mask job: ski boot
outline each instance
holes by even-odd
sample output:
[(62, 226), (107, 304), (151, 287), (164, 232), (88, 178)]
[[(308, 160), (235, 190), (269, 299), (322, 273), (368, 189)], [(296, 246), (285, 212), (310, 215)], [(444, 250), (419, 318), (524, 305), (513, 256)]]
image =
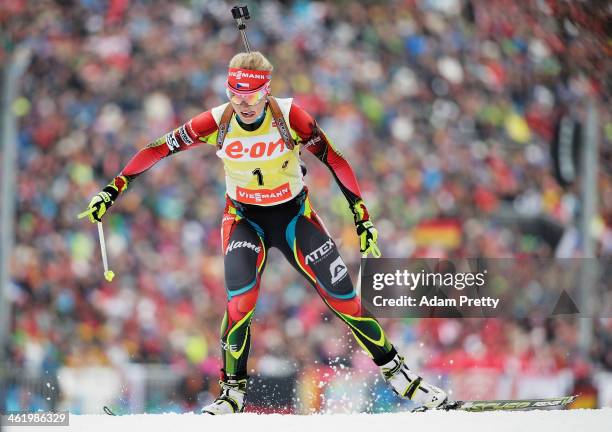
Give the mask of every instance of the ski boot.
[(224, 379), (219, 381), (221, 388), (220, 395), (210, 404), (202, 408), (201, 413), (205, 414), (216, 415), (239, 413), (243, 412), (246, 394), (247, 382), (247, 378), (239, 379), (233, 379), (224, 375)]
[(435, 386), (426, 382), (407, 367), (402, 356), (397, 353), (393, 359), (381, 367), (381, 371), (384, 378), (398, 396), (411, 400), (420, 405), (417, 411), (422, 411), (434, 409), (445, 409), (446, 405), (453, 404), (448, 399), (446, 392)]

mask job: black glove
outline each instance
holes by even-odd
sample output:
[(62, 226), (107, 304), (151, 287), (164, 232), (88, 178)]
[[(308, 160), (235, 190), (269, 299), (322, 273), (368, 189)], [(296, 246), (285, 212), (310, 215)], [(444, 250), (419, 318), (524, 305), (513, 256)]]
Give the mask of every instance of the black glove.
[(363, 256), (367, 256), (370, 252), (376, 258), (380, 257), (381, 255), (380, 251), (376, 243), (377, 241), (378, 233), (372, 222), (370, 221), (368, 212), (363, 200), (359, 200), (351, 207), (354, 217), (355, 224), (360, 241), (360, 251)]
[(87, 210), (78, 215), (79, 219), (88, 216), (90, 221), (93, 223), (97, 222), (101, 222), (102, 217), (113, 204), (118, 197), (120, 193), (124, 191), (127, 187), (127, 179), (123, 176), (118, 176), (101, 191), (92, 198), (88, 206)]

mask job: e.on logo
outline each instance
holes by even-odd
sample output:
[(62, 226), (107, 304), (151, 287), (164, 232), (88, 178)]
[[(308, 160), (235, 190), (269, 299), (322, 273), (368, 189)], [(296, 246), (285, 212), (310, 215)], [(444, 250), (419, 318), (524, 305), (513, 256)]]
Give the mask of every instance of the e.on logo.
[(241, 158), (252, 159), (269, 158), (281, 154), (285, 149), (285, 144), (282, 138), (280, 138), (276, 141), (263, 142), (263, 141), (245, 145), (240, 141), (233, 141), (226, 146), (224, 150), (227, 156), (232, 159), (243, 159)]

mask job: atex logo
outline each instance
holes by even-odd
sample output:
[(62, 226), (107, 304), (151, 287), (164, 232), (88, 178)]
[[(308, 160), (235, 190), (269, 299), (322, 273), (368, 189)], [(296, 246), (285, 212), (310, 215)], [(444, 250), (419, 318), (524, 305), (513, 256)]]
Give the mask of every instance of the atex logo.
[(232, 241), (227, 247), (225, 255), (226, 255), (231, 251), (234, 249), (243, 248), (247, 248), (252, 250), (258, 254), (261, 250), (261, 246), (253, 244), (253, 243), (246, 241)]
[(323, 258), (329, 254), (333, 247), (333, 243), (331, 239), (328, 239), (325, 243), (312, 252), (307, 255), (305, 259), (305, 263), (308, 264), (312, 262), (315, 263), (319, 261)]
[(333, 285), (345, 277), (348, 273), (347, 268), (340, 256), (338, 256), (330, 265), (330, 272), (332, 277), (331, 282)]

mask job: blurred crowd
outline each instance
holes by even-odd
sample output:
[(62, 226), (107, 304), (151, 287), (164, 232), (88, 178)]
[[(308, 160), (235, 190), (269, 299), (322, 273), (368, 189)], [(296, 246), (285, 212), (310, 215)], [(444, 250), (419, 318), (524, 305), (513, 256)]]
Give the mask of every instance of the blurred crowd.
[[(123, 365), (129, 362), (162, 363), (215, 377), (220, 367), (218, 329), (226, 304), (219, 230), (224, 192), (224, 170), (211, 148), (200, 148), (166, 159), (134, 181), (104, 219), (111, 267), (118, 276), (109, 284), (103, 279), (96, 227), (75, 218), (93, 195), (115, 176), (139, 148), (200, 112), (225, 102), (224, 82), (229, 59), (243, 47), (226, 3), (218, 0), (164, 1), (124, 0), (5, 0), (0, 7), (0, 62), (4, 65), (19, 42), (31, 46), (32, 61), (20, 83), (20, 96), (13, 108), (19, 119), (17, 220), (12, 264), (12, 364), (31, 374), (52, 374), (62, 366)], [(275, 66), (271, 91), (278, 97), (292, 97), (318, 121), (353, 166), (379, 235), (381, 251), (388, 257), (578, 257), (579, 183), (562, 188), (553, 176), (550, 151), (556, 123), (563, 113), (583, 120), (589, 100), (599, 112), (600, 152), (598, 211), (593, 227), (598, 257), (612, 255), (612, 118), (609, 89), (600, 72), (610, 70), (610, 58), (601, 54), (582, 26), (554, 15), (555, 1), (465, 0), (398, 0), (385, 2), (249, 2), (252, 18), (247, 29), (251, 45), (269, 57)], [(543, 374), (569, 367), (584, 378), (597, 369), (612, 370), (612, 320), (599, 319), (590, 358), (579, 355), (577, 327), (571, 319), (552, 320), (538, 314), (518, 320), (385, 320), (390, 338), (409, 355), (411, 365), (446, 370), (484, 366), (506, 371), (510, 364), (522, 371)], [(252, 375), (299, 374), (320, 378), (316, 366), (333, 362), (371, 369), (340, 323), (275, 250), (265, 272), (253, 330)], [(350, 210), (324, 165), (305, 155), (312, 201), (355, 273), (359, 252)], [(556, 234), (548, 237), (524, 222), (536, 220)]]

